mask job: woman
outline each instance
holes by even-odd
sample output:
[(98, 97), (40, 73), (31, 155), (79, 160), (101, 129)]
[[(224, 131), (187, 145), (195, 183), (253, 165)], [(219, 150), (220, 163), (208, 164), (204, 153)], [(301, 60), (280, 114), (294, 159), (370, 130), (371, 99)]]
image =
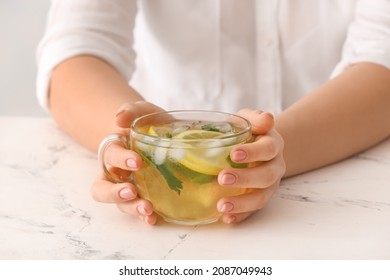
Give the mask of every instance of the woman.
[[(96, 151), (101, 140), (111, 132), (126, 133), (126, 129), (136, 116), (163, 109), (207, 109), (235, 112), (248, 118), (254, 127), (252, 132), (258, 136), (255, 142), (237, 147), (230, 155), (234, 162), (261, 162), (255, 168), (222, 170), (218, 178), (220, 184), (229, 187), (252, 187), (258, 190), (246, 195), (221, 199), (217, 205), (225, 223), (237, 223), (264, 207), (277, 189), (281, 179), (327, 165), (353, 155), (390, 136), (390, 2), (383, 0), (369, 0), (323, 1), (318, 0), (276, 1), (161, 0), (157, 1), (57, 0), (52, 2), (46, 33), (38, 48), (39, 69), (37, 83), (38, 96), (42, 105), (49, 110), (59, 126), (87, 148)], [(114, 184), (101, 174), (92, 187), (93, 197), (98, 201), (114, 203), (124, 212), (137, 215), (150, 225), (157, 222), (151, 203), (138, 197), (134, 186), (130, 183)], [(142, 164), (138, 154), (113, 144), (108, 151), (108, 161), (113, 165), (125, 170), (137, 170)]]

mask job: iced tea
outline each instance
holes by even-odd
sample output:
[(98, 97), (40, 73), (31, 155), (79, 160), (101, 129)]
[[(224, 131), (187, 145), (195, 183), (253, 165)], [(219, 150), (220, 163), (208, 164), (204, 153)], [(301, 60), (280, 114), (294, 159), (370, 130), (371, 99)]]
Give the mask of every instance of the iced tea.
[(239, 195), (249, 191), (246, 189), (220, 186), (217, 181), (218, 174), (222, 169), (231, 168), (242, 168), (246, 165), (233, 163), (230, 157), (230, 151), (232, 147), (250, 140), (251, 136), (249, 123), (243, 118), (233, 115), (224, 113), (203, 111), (179, 111), (167, 113), (160, 113), (142, 117), (134, 122), (131, 131), (131, 148), (141, 155), (144, 162), (143, 167), (133, 175), (140, 197), (151, 201), (156, 212), (167, 221), (182, 224), (203, 224), (217, 221), (220, 215), (216, 207), (218, 200), (223, 197)]

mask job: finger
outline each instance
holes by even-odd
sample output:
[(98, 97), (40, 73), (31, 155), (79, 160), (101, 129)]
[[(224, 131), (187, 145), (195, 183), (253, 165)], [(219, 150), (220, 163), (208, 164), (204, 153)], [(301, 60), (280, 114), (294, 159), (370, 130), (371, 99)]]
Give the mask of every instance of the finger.
[(150, 224), (155, 224), (157, 221), (157, 217), (153, 210), (151, 203), (142, 199), (138, 198), (135, 186), (130, 183), (115, 184), (107, 180), (103, 174), (98, 177), (92, 186), (91, 190), (92, 196), (95, 200), (100, 202), (107, 203), (116, 203), (118, 208), (123, 212), (131, 214), (136, 215), (142, 219), (145, 223)]
[(258, 189), (238, 196), (226, 197), (220, 199), (217, 203), (217, 207), (218, 211), (224, 214), (230, 214), (247, 213), (259, 210), (265, 207), (280, 184), (278, 182), (271, 187), (264, 189)]
[(136, 189), (134, 185), (128, 182), (124, 183), (116, 184), (109, 181), (107, 179), (102, 173), (94, 182), (91, 188), (91, 192), (93, 199), (100, 202), (109, 203), (119, 203), (137, 198), (137, 193)]
[(119, 127), (124, 128), (129, 128), (133, 120), (143, 115), (144, 115), (156, 112), (163, 111), (163, 109), (151, 103), (144, 101), (138, 101), (134, 103), (126, 103), (121, 106), (118, 111), (116, 115), (116, 123)]
[(259, 110), (250, 109), (244, 108), (246, 109), (242, 109), (236, 114), (238, 115), (245, 118), (251, 123), (252, 127), (252, 133), (255, 134), (265, 134), (274, 127), (274, 118), (272, 114), (268, 112), (266, 112)]
[(240, 145), (232, 149), (230, 153), (231, 160), (237, 163), (245, 163), (259, 161), (268, 161), (274, 158), (283, 150), (284, 144), (283, 139), (274, 131), (270, 133), (262, 136), (258, 136), (254, 142)]
[(154, 213), (148, 216), (140, 217), (145, 223), (151, 225), (155, 225), (157, 222), (157, 215)]
[(238, 213), (234, 214), (226, 213), (228, 214), (223, 214), (221, 218), (222, 222), (226, 223), (227, 224), (235, 224), (241, 222), (251, 216), (254, 212), (249, 212), (245, 213)]
[(137, 216), (145, 222), (145, 223), (150, 224), (155, 224), (157, 221), (157, 215), (153, 212), (153, 208), (152, 204), (148, 201), (143, 199), (136, 199), (134, 200), (117, 204), (118, 209), (124, 213), (125, 213)]
[(218, 175), (218, 183), (223, 186), (237, 187), (246, 188), (266, 188), (270, 186), (279, 180), (283, 175), (285, 171), (285, 164), (280, 154), (276, 159), (268, 162), (261, 163), (254, 167), (246, 168), (238, 169), (240, 168), (228, 169), (222, 170)]
[(139, 169), (142, 165), (142, 158), (135, 152), (131, 150), (127, 149), (121, 144), (114, 142), (107, 147), (104, 156), (105, 156), (104, 161), (108, 166), (112, 166), (127, 170), (131, 170), (134, 171)]
[(118, 208), (123, 212), (128, 214), (135, 215), (147, 216), (153, 214), (153, 207), (151, 203), (147, 200), (139, 198), (136, 199), (117, 204)]

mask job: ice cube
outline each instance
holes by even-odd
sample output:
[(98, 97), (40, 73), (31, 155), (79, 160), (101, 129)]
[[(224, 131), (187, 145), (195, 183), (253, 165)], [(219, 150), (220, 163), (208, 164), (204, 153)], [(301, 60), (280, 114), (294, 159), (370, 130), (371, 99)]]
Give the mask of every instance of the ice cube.
[(223, 141), (221, 140), (211, 140), (213, 141), (209, 141), (202, 143), (202, 148), (205, 148), (205, 155), (208, 157), (218, 157), (224, 154), (228, 155), (229, 151), (227, 148), (223, 147)]
[(172, 131), (172, 135), (176, 135), (180, 133), (189, 129), (190, 127), (191, 126), (186, 126), (182, 125), (184, 126), (179, 126), (174, 128)]
[(200, 127), (198, 128), (200, 129), (208, 131), (214, 131), (224, 133), (233, 132), (233, 128), (229, 123), (225, 122), (217, 122), (213, 123), (202, 123)]
[(167, 148), (163, 147), (155, 147), (153, 154), (153, 161), (156, 165), (160, 165), (164, 163), (168, 150)]
[(233, 132), (233, 128), (230, 123), (224, 122), (220, 123), (214, 124), (214, 127), (220, 132), (224, 133)]
[(142, 143), (143, 142), (137, 142), (139, 141), (135, 142), (135, 146), (137, 150), (138, 149), (144, 152), (149, 153), (150, 147), (150, 145)]
[(178, 161), (184, 158), (186, 153), (184, 149), (180, 148), (171, 148), (173, 149), (169, 149), (168, 153), (168, 157), (174, 160)]
[(173, 135), (176, 135), (182, 132), (193, 128), (193, 121), (188, 121), (182, 120), (184, 121), (178, 121), (174, 123), (173, 122), (172, 129), (173, 129), (172, 132)]
[(229, 149), (223, 147), (219, 147), (217, 148), (212, 148), (205, 150), (205, 154), (206, 156), (211, 158), (214, 157), (223, 157), (221, 156), (227, 157), (229, 153)]

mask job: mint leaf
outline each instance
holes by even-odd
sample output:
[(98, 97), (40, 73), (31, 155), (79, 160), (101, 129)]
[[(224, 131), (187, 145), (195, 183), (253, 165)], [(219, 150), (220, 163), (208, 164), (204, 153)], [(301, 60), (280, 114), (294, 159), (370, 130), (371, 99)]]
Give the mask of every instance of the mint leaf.
[(245, 168), (249, 165), (246, 163), (239, 163), (233, 162), (231, 158), (230, 159), (230, 155), (229, 156), (228, 154), (227, 161), (231, 167), (236, 168)]
[(174, 191), (175, 191), (179, 196), (182, 189), (183, 188), (182, 183), (178, 178), (174, 176), (169, 168), (168, 164), (165, 161), (163, 164), (159, 164), (159, 165), (155, 164), (151, 158), (152, 157), (141, 152), (138, 152), (144, 161), (145, 161), (151, 166), (152, 166), (159, 171), (162, 176), (165, 180), (169, 188)]
[(201, 129), (207, 131), (221, 132), (219, 128), (215, 127), (213, 124), (206, 124), (202, 126), (201, 125)]
[(159, 170), (162, 176), (163, 176), (167, 183), (169, 187), (169, 188), (178, 193), (179, 196), (180, 194), (180, 193), (183, 187), (182, 185), (182, 181), (181, 181), (176, 177), (172, 174), (166, 162), (160, 165), (156, 165), (153, 163), (155, 167)]
[(183, 177), (188, 178), (191, 182), (199, 184), (203, 184), (208, 183), (213, 180), (218, 176), (214, 175), (211, 175), (200, 173), (190, 169), (179, 163), (172, 163), (170, 164), (169, 165), (170, 169), (175, 171), (175, 173), (180, 173)]

